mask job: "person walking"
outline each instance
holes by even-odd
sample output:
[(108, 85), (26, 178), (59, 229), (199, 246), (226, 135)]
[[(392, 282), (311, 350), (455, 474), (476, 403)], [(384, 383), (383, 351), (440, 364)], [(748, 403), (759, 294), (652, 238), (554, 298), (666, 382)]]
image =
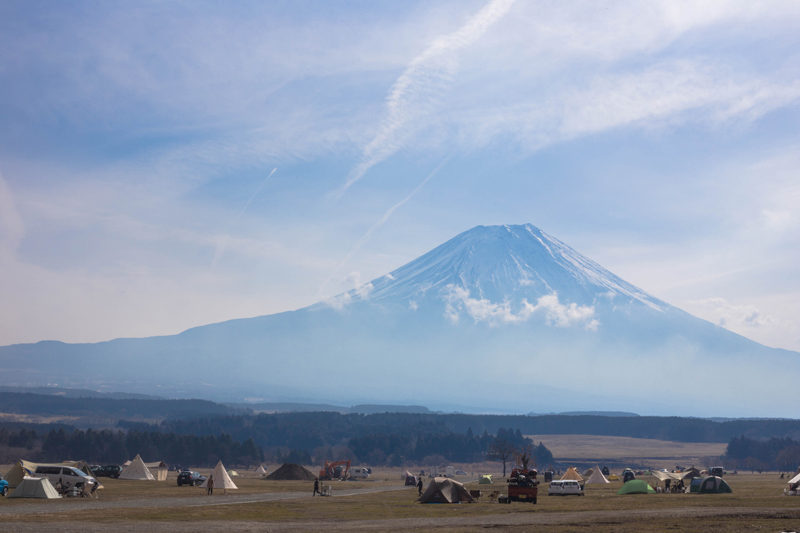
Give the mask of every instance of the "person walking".
[(213, 475), (209, 475), (209, 477), (207, 481), (207, 495), (211, 496), (213, 494), (214, 482)]
[(421, 475), (420, 477), (418, 477), (417, 487), (418, 489), (418, 495), (421, 497), (423, 490), (423, 483)]
[(312, 497), (318, 494), (321, 495), (321, 493), (319, 490), (319, 482), (318, 478), (315, 478), (314, 482), (313, 489)]

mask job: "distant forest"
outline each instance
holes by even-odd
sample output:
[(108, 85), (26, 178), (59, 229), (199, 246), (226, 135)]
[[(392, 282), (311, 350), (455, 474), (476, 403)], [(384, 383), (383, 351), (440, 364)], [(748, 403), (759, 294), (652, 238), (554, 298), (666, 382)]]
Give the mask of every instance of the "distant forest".
[[(488, 459), (513, 462), (516, 454), (526, 452), (539, 464), (552, 463), (552, 454), (541, 443), (537, 446), (518, 431), (503, 428), (493, 435), (458, 434), (428, 431), (419, 434), (399, 433), (367, 433), (338, 442), (313, 441), (319, 446), (309, 448), (296, 441), (296, 446), (281, 445), (268, 447), (266, 452), (252, 437), (237, 441), (228, 434), (211, 435), (180, 434), (172, 432), (146, 430), (141, 423), (126, 430), (81, 430), (61, 427), (45, 430), (23, 427), (17, 429), (0, 427), (0, 462), (13, 462), (20, 458), (43, 462), (56, 462), (68, 458), (81, 458), (91, 463), (106, 464), (120, 464), (138, 453), (147, 461), (162, 460), (173, 465), (212, 466), (218, 459), (232, 466), (254, 465), (264, 461), (318, 464), (331, 459), (345, 459), (375, 465), (401, 466), (407, 463), (436, 466), (448, 462), (473, 462)], [(303, 428), (296, 428), (299, 434)]]
[(792, 455), (800, 440), (800, 420), (778, 419), (738, 419), (721, 421), (682, 417), (606, 416), (584, 414), (562, 415), (482, 415), (412, 412), (359, 414), (327, 411), (255, 414), (241, 407), (232, 407), (201, 400), (176, 400), (80, 398), (28, 393), (5, 392), (2, 412), (23, 415), (76, 417), (74, 425), (0, 422), (0, 464), (22, 458), (49, 461), (75, 457), (98, 463), (119, 463), (139, 453), (146, 459), (199, 466), (212, 465), (218, 458), (230, 464), (287, 461), (316, 465), (327, 459), (345, 459), (375, 465), (436, 465), (448, 462), (472, 462), (486, 459), (513, 460), (515, 454), (527, 449), (540, 468), (554, 463), (549, 449), (527, 437), (551, 434), (585, 434), (647, 438), (688, 442), (730, 442), (726, 461), (733, 466), (762, 465), (769, 469), (800, 462), (800, 454)]
[(157, 427), (164, 431), (186, 434), (202, 432), (209, 434), (225, 433), (241, 439), (252, 437), (263, 447), (282, 446), (308, 449), (366, 434), (406, 434), (445, 433), (464, 434), (471, 432), (476, 435), (486, 432), (493, 435), (501, 429), (512, 428), (526, 435), (565, 434), (584, 434), (646, 438), (687, 442), (729, 442), (733, 437), (743, 436), (754, 438), (785, 437), (800, 438), (800, 420), (777, 419), (773, 420), (753, 420), (741, 419), (719, 422), (707, 419), (680, 417), (651, 417), (572, 415), (497, 415), (386, 413), (365, 415), (317, 412), (313, 413), (289, 413), (219, 416), (163, 421)]
[(782, 470), (794, 472), (800, 465), (800, 442), (789, 438), (772, 438), (765, 440), (752, 439), (744, 436), (732, 438), (728, 445), (725, 458), (726, 466), (751, 470)]
[[(447, 432), (465, 434), (469, 429), (475, 434), (486, 432), (493, 435), (501, 428), (512, 428), (526, 435), (563, 434), (585, 434), (647, 438), (688, 442), (729, 442), (732, 438), (742, 436), (756, 439), (775, 437), (800, 439), (800, 419), (738, 419), (719, 421), (704, 418), (582, 414), (536, 415), (493, 415), (447, 414), (423, 412), (400, 412), (380, 413), (380, 406), (363, 406), (370, 414), (344, 413), (324, 409), (308, 412), (286, 412), (256, 415), (243, 404), (230, 406), (204, 400), (117, 399), (101, 397), (75, 397), (5, 391), (2, 398), (2, 412), (23, 415), (78, 417), (72, 424), (78, 427), (112, 427), (119, 421), (165, 421), (153, 429), (157, 431), (228, 433), (242, 439), (250, 437), (246, 432), (251, 428), (269, 427), (274, 430), (296, 425), (311, 429), (312, 433), (322, 432), (342, 436), (353, 436), (352, 429), (363, 424), (385, 431), (389, 426), (426, 428), (440, 426)], [(262, 446), (277, 445), (265, 434)], [(341, 427), (343, 431), (336, 432), (336, 427)]]

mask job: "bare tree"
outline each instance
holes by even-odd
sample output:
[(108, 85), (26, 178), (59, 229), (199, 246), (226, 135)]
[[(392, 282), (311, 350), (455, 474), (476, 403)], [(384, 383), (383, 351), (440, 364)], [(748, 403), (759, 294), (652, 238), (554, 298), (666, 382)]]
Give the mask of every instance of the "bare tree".
[(507, 461), (513, 457), (518, 453), (518, 449), (510, 442), (503, 438), (498, 437), (494, 439), (487, 452), (487, 458), (501, 460), (503, 463), (503, 476), (506, 477), (506, 467)]

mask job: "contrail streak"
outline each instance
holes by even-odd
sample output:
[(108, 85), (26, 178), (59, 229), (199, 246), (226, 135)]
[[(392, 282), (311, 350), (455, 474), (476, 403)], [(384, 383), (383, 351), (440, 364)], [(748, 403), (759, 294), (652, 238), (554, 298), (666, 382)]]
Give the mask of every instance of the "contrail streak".
[[(278, 171), (276, 166), (259, 184), (253, 193), (248, 199), (242, 208), (231, 223), (229, 227), (234, 227), (236, 226), (255, 198), (261, 191), (270, 178)], [(215, 253), (210, 267), (214, 268), (224, 253), (230, 239), (226, 234), (217, 245), (215, 249)]]
[(457, 69), (457, 55), (459, 51), (477, 40), (496, 22), (508, 12), (515, 0), (492, 0), (455, 32), (437, 38), (419, 55), (413, 59), (393, 85), (386, 102), (386, 115), (376, 135), (364, 149), (360, 161), (351, 171), (344, 184), (334, 195), (338, 198), (365, 175), (371, 168), (395, 153), (405, 145), (405, 137), (410, 136), (415, 119), (423, 119), (433, 114), (439, 97), (450, 83)]
[(406, 203), (416, 195), (451, 159), (452, 155), (448, 155), (404, 198), (389, 208), (384, 213), (364, 234), (353, 246), (345, 257), (334, 270), (331, 276), (323, 283), (318, 292), (321, 296), (326, 286), (332, 281), (335, 276), (363, 246), (371, 237), (374, 232), (386, 223), (395, 211)]

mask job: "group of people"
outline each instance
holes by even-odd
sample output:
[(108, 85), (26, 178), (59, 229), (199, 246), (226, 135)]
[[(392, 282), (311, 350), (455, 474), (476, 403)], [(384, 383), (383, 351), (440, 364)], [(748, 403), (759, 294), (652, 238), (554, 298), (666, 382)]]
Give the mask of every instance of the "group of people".
[(670, 478), (665, 481), (665, 486), (663, 490), (660, 486), (656, 487), (657, 492), (672, 493), (682, 493), (686, 492), (686, 489), (683, 480), (680, 480), (676, 483), (671, 483)]
[(54, 487), (59, 494), (86, 497), (95, 496), (96, 491), (99, 487), (99, 483), (94, 483), (91, 488), (87, 490), (85, 483), (77, 483), (72, 487), (67, 483), (63, 482), (62, 478), (59, 478)]

